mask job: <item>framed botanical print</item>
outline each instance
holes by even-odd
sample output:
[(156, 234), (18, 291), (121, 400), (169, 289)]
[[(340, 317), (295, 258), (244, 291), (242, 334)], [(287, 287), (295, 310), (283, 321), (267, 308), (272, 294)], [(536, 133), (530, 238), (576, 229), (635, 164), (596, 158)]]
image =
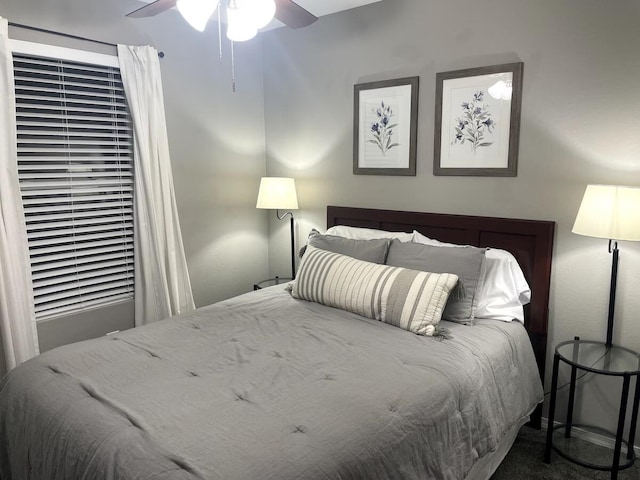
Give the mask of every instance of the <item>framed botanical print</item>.
[(436, 101), (433, 175), (500, 176), (516, 176), (518, 151), (522, 90), (523, 62), (491, 66), (439, 73), (436, 76)]
[(416, 150), (418, 93), (419, 77), (409, 77), (400, 79), (359, 84), (354, 85), (354, 144), (353, 173), (368, 175), (416, 175)]

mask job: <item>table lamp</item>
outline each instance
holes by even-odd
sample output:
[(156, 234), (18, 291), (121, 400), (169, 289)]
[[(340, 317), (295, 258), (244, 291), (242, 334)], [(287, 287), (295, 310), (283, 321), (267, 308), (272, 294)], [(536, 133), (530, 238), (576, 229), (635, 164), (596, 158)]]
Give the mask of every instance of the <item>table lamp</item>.
[[(260, 184), (256, 207), (262, 209), (275, 209), (277, 217), (280, 221), (290, 214), (291, 255), (292, 280), (295, 278), (295, 255), (294, 232), (294, 218), (291, 210), (298, 209), (298, 205), (294, 179), (281, 177), (262, 177)], [(279, 210), (288, 210), (280, 215)]]
[(640, 187), (601, 185), (587, 185), (573, 228), (571, 232), (592, 237), (609, 239), (609, 251), (612, 255), (612, 261), (609, 304), (606, 345), (611, 347), (612, 341), (618, 260), (618, 240), (629, 241), (640, 241)]

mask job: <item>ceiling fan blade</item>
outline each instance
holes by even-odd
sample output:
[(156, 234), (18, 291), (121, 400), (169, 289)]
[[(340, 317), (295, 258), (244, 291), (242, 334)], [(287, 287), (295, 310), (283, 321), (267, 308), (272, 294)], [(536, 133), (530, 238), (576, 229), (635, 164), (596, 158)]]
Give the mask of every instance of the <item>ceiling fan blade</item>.
[(275, 18), (291, 28), (298, 28), (305, 27), (315, 22), (318, 18), (291, 0), (276, 0), (276, 9)]
[(153, 2), (143, 6), (131, 12), (126, 15), (128, 17), (137, 18), (154, 16), (172, 8), (176, 5), (177, 0), (157, 0)]

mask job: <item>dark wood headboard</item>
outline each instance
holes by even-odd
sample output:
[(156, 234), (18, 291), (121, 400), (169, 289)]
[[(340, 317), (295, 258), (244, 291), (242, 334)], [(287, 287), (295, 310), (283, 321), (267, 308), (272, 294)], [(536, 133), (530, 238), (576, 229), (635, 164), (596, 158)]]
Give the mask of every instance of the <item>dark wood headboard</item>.
[(548, 317), (548, 307), (555, 222), (487, 217), (385, 210), (345, 207), (327, 206), (327, 227), (338, 225), (372, 228), (384, 230), (411, 232), (415, 230), (429, 237), (445, 242), (503, 249), (512, 253), (519, 263), (532, 291), (531, 303), (525, 307), (525, 325), (531, 340), (540, 372), (544, 380)]

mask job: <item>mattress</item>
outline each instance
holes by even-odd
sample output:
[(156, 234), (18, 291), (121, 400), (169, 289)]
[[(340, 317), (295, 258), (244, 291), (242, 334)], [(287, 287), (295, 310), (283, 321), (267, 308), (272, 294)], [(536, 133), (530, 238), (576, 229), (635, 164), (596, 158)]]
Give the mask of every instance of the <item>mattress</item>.
[(319, 480), (340, 479), (464, 479), (475, 463), (498, 448), (502, 437), (542, 400), (542, 388), (531, 345), (522, 324), (483, 320), (473, 327), (443, 321), (452, 337), (441, 341), (326, 306), (294, 299), (281, 285), (246, 294), (187, 314), (110, 336), (66, 346), (45, 353), (11, 371), (0, 384), (0, 476), (2, 480), (99, 479)]

